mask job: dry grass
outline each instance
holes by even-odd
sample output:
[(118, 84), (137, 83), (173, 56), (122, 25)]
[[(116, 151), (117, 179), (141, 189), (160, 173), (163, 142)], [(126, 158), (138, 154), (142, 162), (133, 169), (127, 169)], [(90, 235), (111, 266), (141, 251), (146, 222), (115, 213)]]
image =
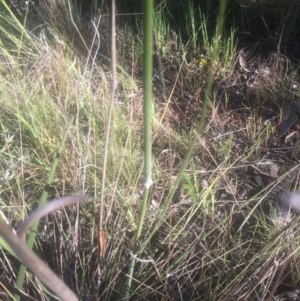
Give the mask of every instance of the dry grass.
[[(167, 18), (156, 22), (158, 39), (156, 41), (154, 91), (156, 114), (154, 124), (154, 182), (141, 241), (146, 241), (158, 218), (187, 151), (191, 137), (197, 135), (197, 145), (192, 159), (162, 224), (148, 243), (137, 264), (132, 299), (141, 300), (274, 300), (273, 295), (296, 289), (298, 282), (298, 216), (293, 217), (294, 223), (277, 229), (268, 216), (277, 205), (266, 189), (268, 185), (281, 186), (285, 189), (299, 189), (297, 173), (288, 185), (281, 185), (280, 176), (299, 159), (296, 135), (286, 141), (278, 135), (276, 128), (281, 121), (283, 104), (291, 102), (299, 92), (299, 78), (297, 68), (288, 55), (278, 54), (278, 49), (254, 49), (251, 55), (256, 72), (248, 73), (236, 63), (237, 53), (234, 36), (230, 34), (222, 41), (222, 54), (216, 66), (214, 85), (210, 101), (206, 125), (202, 134), (194, 131), (201, 112), (209, 65), (212, 58), (209, 40), (200, 39), (206, 47), (194, 40), (187, 42), (167, 26)], [(0, 208), (16, 228), (21, 220), (35, 208), (57, 149), (71, 116), (76, 116), (49, 192), (51, 197), (86, 192), (92, 200), (80, 208), (65, 209), (50, 215), (41, 222), (36, 247), (39, 254), (83, 300), (120, 299), (123, 293), (140, 207), (142, 188), (143, 158), (140, 62), (141, 56), (140, 32), (133, 32), (129, 24), (118, 28), (120, 38), (118, 42), (119, 62), (118, 73), (119, 87), (114, 108), (108, 160), (105, 193), (105, 235), (106, 245), (100, 261), (98, 255), (98, 210), (103, 160), (104, 138), (110, 94), (111, 74), (103, 54), (109, 47), (100, 48), (98, 56), (81, 46), (76, 48), (76, 42), (65, 41), (64, 46), (35, 35), (31, 41), (24, 39), (19, 55), (11, 45), (13, 34), (6, 37), (7, 43), (1, 45), (0, 86), (1, 90), (0, 137)], [(14, 285), (18, 265), (17, 260), (2, 252), (1, 281)], [(46, 295), (38, 284), (28, 276), (23, 290), (37, 300)], [(104, 19), (100, 23), (100, 28), (107, 28)], [(59, 38), (63, 40), (64, 32), (58, 31)], [(76, 236), (76, 222), (80, 229)], [(166, 41), (161, 38), (168, 34)]]

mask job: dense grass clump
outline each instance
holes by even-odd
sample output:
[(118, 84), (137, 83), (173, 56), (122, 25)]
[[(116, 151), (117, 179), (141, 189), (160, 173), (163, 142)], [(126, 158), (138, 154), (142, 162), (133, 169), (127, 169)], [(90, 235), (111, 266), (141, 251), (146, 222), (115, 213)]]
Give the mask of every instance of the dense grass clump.
[[(282, 293), (293, 291), (298, 285), (297, 267), (299, 262), (297, 213), (283, 215), (276, 198), (281, 190), (298, 190), (298, 116), (290, 112), (290, 105), (299, 95), (299, 30), (296, 26), (300, 11), (298, 1), (276, 1), (229, 1), (212, 1), (156, 1), (153, 13), (153, 93), (151, 109), (151, 141), (147, 144), (144, 139), (143, 78), (144, 31), (141, 4), (135, 0), (117, 3), (116, 28), (117, 88), (112, 98), (111, 40), (110, 1), (46, 1), (23, 6), (12, 1), (2, 5), (0, 12), (0, 209), (16, 230), (24, 218), (38, 206), (41, 195), (46, 191), (49, 199), (72, 194), (88, 194), (90, 202), (54, 212), (41, 220), (37, 230), (34, 248), (39, 255), (82, 300), (224, 300), (271, 300)], [(1, 282), (12, 295), (16, 286), (36, 300), (55, 298), (29, 273), (20, 288), (19, 261), (2, 249)], [(144, 148), (146, 143), (154, 154), (151, 160), (153, 185), (144, 193)], [(295, 121), (281, 134), (276, 127), (291, 114)], [(51, 184), (46, 185), (53, 162), (59, 159)], [(67, 139), (58, 158), (57, 153), (65, 134)], [(143, 195), (146, 200), (144, 216), (140, 214)], [(111, 119), (108, 112), (113, 99)], [(110, 122), (109, 140), (105, 140)]]

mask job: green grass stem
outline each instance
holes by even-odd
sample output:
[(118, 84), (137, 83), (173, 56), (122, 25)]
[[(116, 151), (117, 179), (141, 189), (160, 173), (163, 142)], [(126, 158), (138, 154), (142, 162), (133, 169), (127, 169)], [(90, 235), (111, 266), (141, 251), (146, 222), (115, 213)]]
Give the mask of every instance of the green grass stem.
[[(152, 119), (154, 116), (154, 108), (152, 96), (152, 60), (153, 38), (153, 16), (154, 0), (143, 0), (143, 16), (144, 20), (143, 27), (144, 36), (143, 41), (143, 77), (144, 83), (143, 88), (144, 98), (144, 102), (143, 106), (144, 110), (144, 184), (144, 190), (140, 214), (138, 226), (136, 232), (133, 251), (135, 255), (139, 245), (139, 241), (142, 230), (148, 201), (149, 191), (153, 181), (152, 180)], [(126, 289), (126, 297), (128, 298), (130, 293), (136, 259), (132, 257), (129, 268)]]

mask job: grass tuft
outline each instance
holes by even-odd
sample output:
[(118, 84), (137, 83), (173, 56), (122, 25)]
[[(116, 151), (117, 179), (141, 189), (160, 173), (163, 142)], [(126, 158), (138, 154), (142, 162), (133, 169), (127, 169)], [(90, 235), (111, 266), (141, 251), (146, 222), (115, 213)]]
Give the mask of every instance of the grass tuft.
[[(299, 255), (297, 222), (300, 216), (293, 211), (286, 220), (276, 201), (281, 191), (299, 190), (299, 169), (296, 163), (299, 159), (297, 122), (281, 136), (277, 127), (289, 113), (290, 105), (299, 95), (300, 82), (297, 49), (298, 4), (293, 0), (288, 7), (280, 0), (271, 10), (267, 1), (238, 2), (212, 1), (161, 1), (154, 7), (153, 22), (153, 102), (151, 109), (152, 185), (146, 202), (143, 228), (139, 222), (143, 194), (144, 136), (142, 85), (143, 24), (139, 3), (127, 1), (117, 4), (117, 76), (118, 84), (112, 108), (110, 137), (107, 146), (106, 175), (102, 182), (105, 142), (111, 94), (110, 39), (109, 2), (101, 1), (80, 5), (75, 1), (44, 1), (34, 9), (30, 6), (18, 13), (15, 7), (3, 5), (0, 11), (0, 106), (0, 209), (16, 230), (23, 219), (37, 207), (58, 148), (66, 133), (67, 137), (51, 184), (48, 188), (49, 199), (71, 194), (89, 194), (91, 202), (75, 207), (61, 209), (42, 219), (36, 233), (35, 249), (41, 257), (82, 300), (116, 300), (127, 296), (134, 300), (263, 300), (297, 289)], [(5, 290), (13, 295), (20, 263), (2, 248), (1, 283), (9, 283)], [(37, 300), (52, 299), (41, 285), (28, 273), (22, 290)], [(103, 197), (103, 229), (99, 229), (99, 209)], [(239, 64), (240, 53), (245, 53), (246, 68)], [(128, 274), (129, 263), (135, 260), (133, 272)], [(75, 121), (67, 132), (67, 126), (73, 117)], [(130, 290), (124, 286), (129, 280)]]

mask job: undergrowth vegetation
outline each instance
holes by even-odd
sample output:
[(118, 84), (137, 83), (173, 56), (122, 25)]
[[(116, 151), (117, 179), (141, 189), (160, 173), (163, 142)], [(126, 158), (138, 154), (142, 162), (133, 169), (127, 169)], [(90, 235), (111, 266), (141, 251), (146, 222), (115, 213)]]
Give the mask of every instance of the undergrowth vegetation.
[[(111, 69), (109, 1), (44, 0), (24, 6), (13, 1), (0, 2), (0, 209), (16, 230), (27, 215), (37, 207), (42, 192), (47, 190), (48, 199), (73, 194), (88, 194), (91, 202), (54, 212), (39, 222), (34, 250), (74, 292), (80, 300), (180, 300), (275, 300), (281, 293), (293, 291), (299, 286), (298, 214), (279, 210), (276, 198), (280, 190), (298, 190), (299, 130), (296, 123), (290, 125), (280, 136), (277, 126), (290, 115), (289, 106), (300, 94), (299, 64), (300, 34), (297, 24), (300, 11), (298, 1), (278, 1), (270, 7), (269, 1), (228, 1), (223, 25), (218, 9), (227, 1), (157, 1), (153, 15), (153, 113), (152, 117), (153, 185), (150, 190), (143, 227), (139, 242), (143, 252), (133, 255), (136, 231), (138, 227), (143, 193), (144, 162), (142, 73), (143, 25), (139, 1), (120, 1), (117, 5), (117, 70), (118, 86), (114, 100), (107, 160), (104, 193), (103, 231), (99, 231), (99, 213), (106, 132), (108, 121), (112, 75)], [(20, 264), (14, 257), (1, 248), (1, 289), (14, 295)], [(28, 272), (23, 283), (21, 300), (56, 300), (53, 296)], [(44, 187), (66, 130), (67, 136), (51, 185)], [(133, 257), (137, 259), (128, 291), (129, 264)], [(67, 132), (71, 117), (74, 121)]]

